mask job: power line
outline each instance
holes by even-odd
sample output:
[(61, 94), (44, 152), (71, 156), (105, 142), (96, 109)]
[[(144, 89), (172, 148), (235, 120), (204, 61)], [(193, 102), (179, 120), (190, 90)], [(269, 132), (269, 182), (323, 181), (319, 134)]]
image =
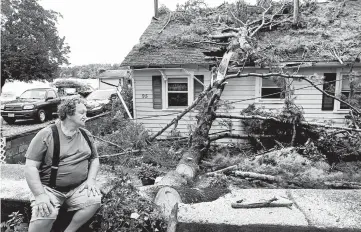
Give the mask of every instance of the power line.
[[(252, 100), (260, 99), (265, 97), (270, 96), (277, 94), (286, 93), (296, 90), (300, 90), (305, 89), (311, 87), (315, 87), (312, 85), (307, 85), (309, 86), (299, 87), (301, 88), (296, 88), (292, 90), (290, 90), (282, 91), (274, 93), (261, 96), (257, 97), (249, 98), (235, 101), (231, 101), (226, 104), (232, 104), (234, 103), (247, 101)], [(333, 83), (344, 80), (343, 78), (339, 80), (337, 80), (324, 82), (320, 84), (315, 84), (316, 86), (325, 85), (323, 84)]]

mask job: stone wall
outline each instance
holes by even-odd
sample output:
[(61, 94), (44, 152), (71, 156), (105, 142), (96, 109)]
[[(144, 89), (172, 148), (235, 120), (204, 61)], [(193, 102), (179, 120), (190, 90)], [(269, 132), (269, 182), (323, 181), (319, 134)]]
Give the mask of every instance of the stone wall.
[(41, 130), (43, 128), (40, 128), (33, 130), (25, 132), (25, 133), (13, 135), (4, 139), (6, 139), (5, 156), (5, 162), (11, 164), (16, 164), (23, 163), (25, 162), (25, 158), (24, 156), (31, 141), (33, 139), (37, 132)]
[[(39, 128), (33, 130), (27, 131), (23, 133), (11, 135), (12, 136), (5, 137), (6, 142), (5, 151), (5, 162), (9, 164), (23, 164), (25, 161), (25, 154), (29, 145), (31, 141), (39, 131), (46, 126)], [(86, 122), (86, 129), (90, 130), (94, 135), (98, 135), (101, 133), (103, 126), (102, 128), (103, 123), (109, 120), (109, 112), (104, 114), (98, 115), (88, 119)]]

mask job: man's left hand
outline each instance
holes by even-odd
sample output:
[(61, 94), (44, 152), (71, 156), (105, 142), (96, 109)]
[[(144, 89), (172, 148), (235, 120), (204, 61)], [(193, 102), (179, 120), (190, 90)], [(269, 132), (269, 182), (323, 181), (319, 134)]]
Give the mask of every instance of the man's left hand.
[(88, 179), (85, 183), (83, 187), (81, 188), (79, 192), (81, 192), (85, 190), (86, 189), (87, 189), (87, 193), (88, 197), (92, 194), (94, 195), (92, 196), (101, 195), (100, 191), (96, 185), (96, 180), (94, 179)]

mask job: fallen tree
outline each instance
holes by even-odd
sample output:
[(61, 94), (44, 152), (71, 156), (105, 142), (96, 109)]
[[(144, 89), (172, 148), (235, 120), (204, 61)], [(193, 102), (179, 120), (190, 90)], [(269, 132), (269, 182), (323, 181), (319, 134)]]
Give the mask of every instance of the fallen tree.
[[(187, 186), (196, 177), (199, 162), (207, 153), (211, 142), (223, 138), (232, 138), (245, 139), (261, 137), (264, 135), (244, 136), (227, 132), (211, 137), (209, 133), (213, 123), (217, 118), (244, 119), (258, 119), (280, 121), (275, 118), (264, 118), (256, 116), (249, 117), (245, 116), (236, 116), (217, 114), (221, 97), (228, 80), (236, 78), (257, 77), (268, 79), (272, 77), (282, 81), (286, 79), (295, 80), (304, 80), (325, 95), (349, 107), (356, 115), (360, 115), (360, 110), (352, 104), (318, 87), (313, 80), (318, 77), (309, 76), (287, 73), (277, 65), (273, 68), (272, 64), (279, 62), (288, 56), (274, 58), (273, 54), (267, 56), (264, 52), (270, 49), (257, 47), (256, 41), (266, 37), (268, 32), (276, 31), (280, 28), (288, 27), (297, 29), (298, 21), (298, 13), (297, 20), (292, 20), (293, 5), (289, 3), (274, 3), (270, 1), (261, 2), (251, 14), (242, 14), (244, 9), (248, 9), (244, 2), (238, 2), (234, 5), (223, 4), (223, 6), (213, 10), (200, 8), (196, 1), (184, 6), (185, 10), (169, 14), (169, 20), (159, 33), (165, 33), (165, 29), (169, 22), (179, 20), (188, 21), (195, 20), (204, 14), (208, 15), (217, 15), (218, 20), (212, 23), (214, 31), (200, 41), (193, 41), (194, 44), (205, 44), (220, 47), (225, 50), (220, 65), (212, 71), (212, 81), (191, 105), (158, 132), (149, 138), (149, 142), (151, 142), (173, 125), (177, 126), (179, 120), (198, 105), (202, 105), (197, 116), (197, 124), (189, 140), (189, 148), (185, 151), (175, 170), (170, 172), (159, 182), (157, 186), (165, 186), (160, 188), (155, 198), (155, 203), (164, 207), (166, 212), (170, 213), (174, 205), (184, 201), (176, 188)], [(313, 126), (359, 132), (360, 129), (337, 127), (303, 121), (300, 117), (292, 122), (294, 132), (291, 140), (294, 141), (299, 126)], [(244, 66), (254, 64), (265, 66), (277, 71), (265, 74), (255, 73), (244, 73)], [(285, 83), (282, 88), (286, 94), (286, 101), (291, 101), (292, 90)], [(336, 43), (332, 49), (331, 58), (337, 58), (343, 65), (344, 61), (340, 57), (335, 49)], [(238, 70), (235, 74), (227, 73), (229, 66), (233, 66), (233, 70)], [(226, 19), (221, 19), (221, 15), (226, 15)], [(275, 181), (270, 177), (266, 177), (270, 180)], [(187, 41), (182, 45), (191, 43)], [(217, 61), (219, 56), (214, 56)], [(153, 44), (155, 48), (159, 44)], [(306, 48), (302, 52), (307, 53)], [(236, 7), (237, 13), (233, 12)]]

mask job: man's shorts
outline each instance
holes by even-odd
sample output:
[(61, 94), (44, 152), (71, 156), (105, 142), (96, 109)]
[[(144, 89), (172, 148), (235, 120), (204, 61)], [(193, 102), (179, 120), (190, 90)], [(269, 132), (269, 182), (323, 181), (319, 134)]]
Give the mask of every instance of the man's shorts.
[(81, 192), (79, 192), (86, 182), (66, 193), (60, 192), (51, 188), (47, 186), (43, 186), (46, 194), (53, 200), (54, 204), (54, 208), (53, 212), (49, 215), (44, 217), (39, 214), (35, 216), (35, 200), (34, 196), (31, 197), (31, 201), (32, 215), (31, 222), (39, 219), (56, 219), (59, 211), (60, 207), (65, 203), (67, 211), (74, 211), (88, 207), (88, 206), (101, 203), (101, 195), (94, 196), (92, 193), (88, 197), (87, 189), (85, 189)]

